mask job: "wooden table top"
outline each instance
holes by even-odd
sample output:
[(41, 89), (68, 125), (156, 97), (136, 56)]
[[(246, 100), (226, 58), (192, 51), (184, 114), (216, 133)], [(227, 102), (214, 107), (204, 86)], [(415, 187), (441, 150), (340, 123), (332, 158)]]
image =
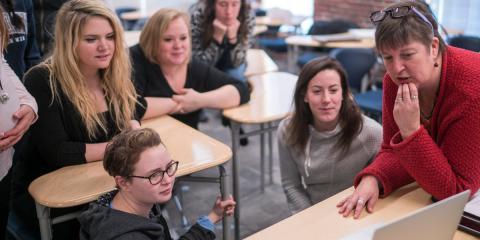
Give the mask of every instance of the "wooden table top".
[(127, 47), (130, 47), (138, 43), (140, 37), (141, 31), (140, 31), (134, 30), (136, 31), (125, 31), (124, 34), (125, 40)]
[[(388, 222), (404, 216), (431, 203), (430, 195), (416, 185), (411, 184), (396, 191), (386, 198), (378, 201), (375, 207), (373, 214), (369, 214), (364, 211), (359, 219), (355, 220), (351, 217), (345, 218), (337, 212), (336, 204), (354, 191), (353, 187), (345, 190), (295, 215), (285, 219), (247, 238), (247, 240), (268, 239), (319, 239), (319, 228), (321, 232), (322, 239), (338, 239), (375, 224)], [(454, 239), (477, 239), (475, 237), (457, 230)]]
[(296, 35), (294, 36), (290, 36), (285, 39), (286, 43), (290, 45), (296, 45), (310, 47), (316, 47), (339, 48), (375, 48), (375, 43), (374, 39), (365, 39), (349, 41), (340, 41), (322, 42), (315, 40), (313, 35)]
[[(35, 201), (45, 206), (55, 208), (59, 208), (75, 206), (87, 203), (95, 200), (101, 195), (114, 189), (115, 185), (113, 178), (108, 175), (103, 168), (102, 161), (65, 167), (41, 176), (32, 182), (29, 187), (30, 194), (34, 197)], [(168, 116), (165, 116), (142, 122), (142, 127), (149, 127), (155, 129), (160, 135), (166, 147), (173, 159), (180, 162), (177, 176), (182, 176), (225, 163), (231, 158), (232, 154), (231, 149), (226, 145)]]
[(276, 63), (266, 54), (264, 50), (260, 49), (248, 49), (246, 58), (247, 64), (246, 70), (245, 72), (245, 76), (249, 77), (249, 76), (261, 74), (269, 72), (273, 72), (278, 71), (278, 67)]
[(240, 123), (255, 124), (273, 121), (280, 120), (289, 114), (291, 110), (294, 89), (298, 76), (284, 72), (270, 72), (263, 74), (249, 77), (248, 81), (250, 82), (253, 88), (249, 102), (240, 106), (233, 108), (224, 110), (223, 115), (228, 118), (236, 121)]
[(302, 22), (309, 18), (310, 17), (304, 16), (294, 16), (290, 18), (274, 18), (267, 16), (263, 16), (259, 17), (255, 17), (255, 21), (256, 25), (278, 26), (285, 25), (295, 26), (299, 26)]

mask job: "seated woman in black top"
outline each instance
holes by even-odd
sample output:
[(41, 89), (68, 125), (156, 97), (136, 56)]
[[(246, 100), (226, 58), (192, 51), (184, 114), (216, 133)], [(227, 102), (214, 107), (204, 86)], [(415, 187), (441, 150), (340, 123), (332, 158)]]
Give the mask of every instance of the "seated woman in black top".
[[(55, 28), (55, 46), (52, 57), (28, 71), (25, 76), (25, 84), (30, 93), (34, 96), (38, 104), (38, 121), (30, 127), (29, 137), (17, 152), (20, 161), (14, 169), (13, 202), (14, 211), (20, 222), (32, 232), (38, 232), (38, 222), (36, 218), (34, 202), (27, 190), (28, 185), (37, 177), (65, 166), (102, 160), (107, 143), (115, 135), (125, 129), (139, 126), (138, 121), (134, 120), (137, 98), (131, 79), (131, 71), (128, 55), (124, 48), (123, 31), (114, 13), (100, 1), (92, 0), (73, 0), (64, 4), (58, 13)], [(63, 239), (73, 239), (78, 236), (78, 222), (77, 231), (54, 224), (54, 238), (62, 230), (69, 231), (67, 236), (59, 237)], [(137, 114), (142, 115), (140, 106)]]
[(132, 58), (135, 84), (138, 94), (145, 97), (148, 104), (144, 119), (160, 115), (169, 114), (192, 127), (197, 128), (199, 117), (199, 110), (203, 108), (211, 108), (222, 109), (236, 106), (249, 101), (249, 94), (245, 84), (206, 64), (194, 59), (190, 62), (191, 50), (191, 40), (188, 17), (185, 13), (172, 9), (161, 9), (149, 19), (140, 36), (140, 43), (132, 47), (130, 52)]
[[(145, 240), (149, 239), (164, 240), (172, 240), (166, 220), (161, 215), (159, 204), (170, 200), (175, 179), (175, 175), (179, 162), (171, 159), (158, 134), (153, 129), (145, 128), (122, 133), (113, 138), (112, 143), (108, 145), (103, 163), (105, 169), (115, 180), (118, 190), (106, 194), (100, 197), (97, 202), (91, 204), (88, 210), (83, 213), (79, 218), (81, 224), (80, 239), (91, 240), (107, 240), (111, 239), (122, 240)], [(215, 239), (214, 224), (222, 219), (224, 215), (233, 215), (235, 202), (231, 196), (223, 201), (218, 197), (212, 210), (207, 216), (203, 216), (179, 239), (198, 240)]]

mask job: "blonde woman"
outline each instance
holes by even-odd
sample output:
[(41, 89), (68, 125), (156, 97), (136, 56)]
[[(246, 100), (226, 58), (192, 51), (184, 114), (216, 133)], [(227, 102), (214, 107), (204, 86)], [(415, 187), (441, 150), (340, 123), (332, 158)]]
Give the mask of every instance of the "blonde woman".
[[(8, 42), (8, 32), (3, 18), (0, 17), (0, 191), (2, 195), (0, 199), (0, 239), (3, 239), (7, 223), (10, 201), (11, 172), (12, 160), (14, 152), (14, 146), (23, 136), (36, 117), (37, 107), (35, 100), (27, 91), (14, 72), (3, 58), (3, 54), (5, 47)], [(0, 15), (3, 13), (0, 8)]]
[(144, 119), (160, 115), (169, 114), (192, 127), (197, 128), (199, 120), (199, 113), (202, 108), (211, 108), (222, 109), (236, 106), (249, 101), (249, 94), (245, 84), (205, 63), (194, 59), (190, 61), (191, 53), (191, 36), (188, 15), (182, 12), (172, 9), (161, 9), (151, 17), (142, 31), (139, 44), (134, 46), (130, 49), (134, 70), (134, 78), (138, 94), (147, 98), (148, 106)]
[[(52, 56), (44, 62), (25, 73), (25, 83), (27, 88), (37, 100), (39, 107), (39, 120), (32, 126), (29, 140), (20, 151), (21, 164), (16, 169), (14, 196), (15, 200), (14, 209), (21, 222), (34, 232), (38, 229), (33, 202), (27, 191), (29, 183), (41, 175), (65, 166), (85, 163), (103, 159), (107, 143), (113, 136), (126, 129), (138, 126), (138, 122), (134, 120), (137, 98), (134, 87), (130, 78), (131, 72), (127, 53), (124, 49), (123, 31), (114, 13), (100, 1), (92, 0), (73, 0), (64, 4), (58, 12), (55, 28), (55, 42)], [(78, 226), (71, 228), (59, 225), (58, 230), (54, 230), (54, 236), (64, 230), (67, 235), (61, 235), (61, 239), (72, 239), (78, 237)], [(137, 107), (141, 116), (141, 107)]]

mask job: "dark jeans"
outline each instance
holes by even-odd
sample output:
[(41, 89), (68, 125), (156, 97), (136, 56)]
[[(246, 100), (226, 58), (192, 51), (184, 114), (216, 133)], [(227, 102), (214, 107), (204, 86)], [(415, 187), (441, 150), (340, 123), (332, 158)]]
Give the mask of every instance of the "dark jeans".
[(2, 196), (0, 198), (0, 215), (1, 213), (0, 220), (0, 238), (1, 240), (5, 239), (7, 222), (8, 218), (10, 199), (11, 177), (11, 169), (6, 176), (0, 181), (0, 192)]

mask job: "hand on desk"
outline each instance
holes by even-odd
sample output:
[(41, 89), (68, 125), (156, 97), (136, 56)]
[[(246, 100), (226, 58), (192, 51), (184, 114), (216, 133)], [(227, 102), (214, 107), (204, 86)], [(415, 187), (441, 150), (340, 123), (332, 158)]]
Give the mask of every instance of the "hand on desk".
[(374, 206), (379, 197), (379, 188), (377, 179), (374, 176), (368, 175), (362, 178), (354, 193), (349, 196), (337, 204), (337, 208), (339, 209), (338, 213), (343, 215), (344, 217), (348, 217), (353, 210), (353, 215), (354, 219), (358, 219), (365, 206), (369, 213), (373, 213)]
[(228, 217), (229, 216), (233, 215), (235, 208), (236, 203), (231, 195), (227, 199), (222, 201), (220, 196), (217, 197), (215, 204), (212, 210), (209, 214), (208, 217), (212, 222), (212, 223), (216, 223), (222, 219), (225, 213)]

